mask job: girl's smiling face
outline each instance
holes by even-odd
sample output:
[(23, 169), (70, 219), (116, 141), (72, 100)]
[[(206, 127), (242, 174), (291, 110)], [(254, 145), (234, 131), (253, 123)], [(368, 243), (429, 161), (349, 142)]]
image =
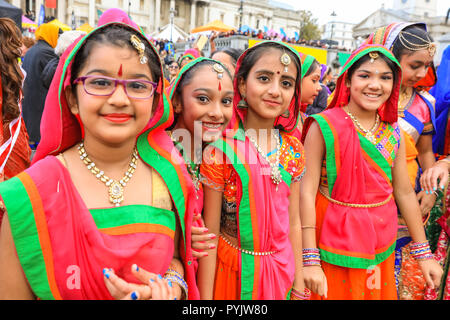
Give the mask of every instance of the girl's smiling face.
[(350, 88), (350, 97), (349, 108), (351, 104), (354, 107), (369, 111), (376, 110), (385, 103), (392, 93), (394, 82), (394, 76), (393, 72), (388, 65), (381, 57), (371, 62), (372, 61), (367, 61), (361, 64), (353, 73), (350, 80), (346, 83)]
[(296, 65), (292, 60), (285, 71), (286, 66), (281, 63), (282, 50), (271, 48), (263, 53), (250, 70), (245, 80), (241, 78), (239, 81), (239, 88), (241, 96), (245, 97), (248, 104), (248, 115), (252, 114), (257, 119), (275, 119), (287, 110), (294, 96), (296, 81), (298, 74)]
[[(138, 99), (130, 98), (126, 93), (122, 84), (118, 84), (114, 92), (108, 96), (99, 96), (88, 94), (85, 90), (82, 82), (77, 82), (75, 85), (76, 95), (70, 89), (65, 92), (72, 113), (79, 116), (84, 128), (85, 138), (93, 137), (105, 144), (119, 144), (134, 138), (145, 128), (151, 117), (154, 98), (154, 94), (147, 99)], [(91, 76), (108, 77), (118, 79), (130, 79), (143, 80), (157, 82), (153, 78), (148, 64), (140, 64), (138, 52), (128, 47), (122, 48), (114, 45), (96, 44), (93, 48), (83, 67), (77, 76)]]
[(190, 81), (181, 88), (181, 95), (176, 94), (172, 100), (175, 112), (179, 114), (177, 120), (177, 128), (186, 128), (192, 136), (196, 136), (195, 124), (201, 125), (201, 135), (202, 141), (207, 142), (214, 141), (219, 138), (226, 127), (232, 116), (233, 108), (233, 85), (230, 76), (224, 71), (223, 76), (220, 80), (217, 73), (209, 63), (199, 67), (191, 77)]

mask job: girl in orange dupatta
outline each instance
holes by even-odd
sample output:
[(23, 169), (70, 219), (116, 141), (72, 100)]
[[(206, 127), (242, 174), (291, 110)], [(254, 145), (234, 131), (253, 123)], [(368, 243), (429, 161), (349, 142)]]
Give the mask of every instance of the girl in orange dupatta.
[(247, 50), (238, 60), (234, 82), (234, 111), (229, 128), (223, 138), (206, 147), (200, 172), (204, 188), (204, 219), (206, 227), (219, 236), (214, 242), (218, 247), (208, 251), (209, 255), (199, 260), (198, 283), (202, 299), (234, 300), (265, 299), (271, 300), (303, 297), (304, 286), (301, 271), (301, 241), (298, 205), (298, 182), (304, 174), (304, 157), (302, 144), (289, 133), (296, 128), (299, 110), (301, 71), (300, 59), (294, 50), (281, 42), (264, 41)]
[(305, 145), (307, 173), (301, 182), (300, 207), (303, 233), (305, 285), (314, 292), (312, 299), (397, 299), (394, 272), (394, 253), (397, 225), (397, 204), (410, 228), (413, 239), (426, 254), (415, 252), (429, 286), (438, 286), (443, 269), (432, 259), (421, 224), (419, 206), (412, 188), (407, 178), (404, 147), (397, 123), (397, 105), (401, 76), (401, 70), (399, 64), (392, 54), (382, 46), (367, 45), (355, 50), (344, 67), (338, 81), (334, 98), (326, 111), (307, 118), (302, 136)]

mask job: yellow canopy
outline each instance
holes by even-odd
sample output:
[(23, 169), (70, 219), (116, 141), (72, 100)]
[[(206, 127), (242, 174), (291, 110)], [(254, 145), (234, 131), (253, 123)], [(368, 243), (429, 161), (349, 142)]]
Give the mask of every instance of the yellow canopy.
[(86, 23), (82, 25), (77, 28), (76, 30), (83, 31), (87, 33), (88, 33), (94, 29), (94, 28), (87, 23)]
[(69, 26), (63, 23), (57, 19), (55, 19), (47, 23), (52, 24), (53, 24), (57, 26), (63, 30), (64, 31), (68, 31), (73, 30)]
[(211, 31), (226, 32), (230, 31), (235, 30), (235, 28), (231, 26), (229, 26), (225, 24), (220, 20), (215, 20), (203, 26), (198, 27), (191, 30), (191, 33), (195, 33), (207, 31)]

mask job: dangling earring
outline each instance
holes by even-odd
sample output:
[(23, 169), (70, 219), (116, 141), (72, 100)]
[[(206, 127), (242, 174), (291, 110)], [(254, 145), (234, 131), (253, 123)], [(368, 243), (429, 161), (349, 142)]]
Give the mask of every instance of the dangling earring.
[(290, 112), (288, 108), (286, 111), (281, 114), (281, 117), (285, 118), (289, 118), (290, 116)]
[(246, 102), (245, 97), (241, 97), (243, 98), (238, 102), (237, 107), (241, 109), (247, 109), (248, 107), (247, 100)]

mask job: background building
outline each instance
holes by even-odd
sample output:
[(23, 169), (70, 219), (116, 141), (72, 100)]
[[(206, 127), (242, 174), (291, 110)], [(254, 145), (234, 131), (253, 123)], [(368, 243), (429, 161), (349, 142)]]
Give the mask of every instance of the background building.
[(450, 23), (446, 23), (445, 16), (447, 12), (437, 12), (437, 4), (436, 0), (394, 0), (394, 5), (392, 9), (387, 9), (383, 6), (364, 19), (353, 28), (353, 35), (357, 45), (363, 42), (375, 29), (389, 24), (395, 22), (425, 22), (427, 25), (427, 29), (433, 39), (437, 44), (438, 49), (435, 58), (435, 64), (440, 61), (443, 51), (449, 42), (442, 42), (450, 33)]
[[(172, 13), (173, 24), (186, 33), (195, 28), (217, 19), (221, 20), (226, 24), (238, 28), (241, 23), (256, 31), (272, 29), (276, 32), (293, 38), (300, 28), (299, 13), (289, 5), (271, 0), (227, 0), (223, 1), (209, 0), (79, 0), (58, 0), (55, 8), (45, 8), (46, 16), (52, 16), (72, 27), (77, 27), (85, 23), (95, 26), (101, 13), (110, 8), (120, 8), (127, 12), (136, 23), (148, 34), (159, 31), (170, 22)], [(12, 0), (8, 1), (23, 10), (24, 14), (28, 13), (35, 18), (39, 15), (39, 8), (46, 0)], [(242, 17), (240, 10), (242, 5)]]
[(335, 41), (337, 42), (336, 46), (347, 49), (355, 49), (356, 47), (355, 40), (353, 36), (353, 29), (355, 25), (354, 23), (345, 22), (337, 20), (333, 20), (324, 25), (322, 39)]

